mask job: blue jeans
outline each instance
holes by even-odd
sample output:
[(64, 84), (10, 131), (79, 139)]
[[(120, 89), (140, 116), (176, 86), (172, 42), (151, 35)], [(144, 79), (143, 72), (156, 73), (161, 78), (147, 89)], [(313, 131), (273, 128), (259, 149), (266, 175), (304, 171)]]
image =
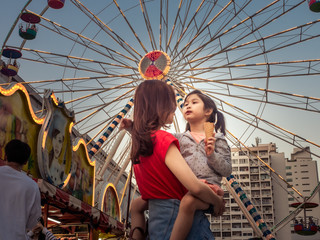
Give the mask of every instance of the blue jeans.
[[(164, 240), (169, 239), (172, 231), (173, 226), (179, 210), (180, 201), (176, 199), (149, 199), (149, 223), (148, 228), (149, 236), (150, 240)], [(193, 224), (188, 236), (187, 240), (214, 240), (214, 236), (210, 229), (210, 225), (208, 220), (203, 211), (199, 210), (195, 212)]]

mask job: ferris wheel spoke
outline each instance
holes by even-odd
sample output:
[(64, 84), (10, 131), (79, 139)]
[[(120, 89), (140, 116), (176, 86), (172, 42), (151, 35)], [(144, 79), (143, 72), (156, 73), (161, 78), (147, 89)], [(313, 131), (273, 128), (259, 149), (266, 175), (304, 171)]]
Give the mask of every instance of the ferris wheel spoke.
[(142, 57), (143, 56), (128, 43), (114, 31), (105, 23), (101, 21), (98, 17), (82, 4), (80, 1), (76, 0), (71, 0), (72, 3), (92, 21), (103, 31), (116, 43), (124, 50), (128, 52), (135, 60), (135, 61), (139, 62)]
[[(225, 96), (235, 98), (257, 102), (270, 104), (282, 107), (289, 108), (314, 112), (320, 113), (320, 109), (313, 105), (319, 105), (320, 99), (292, 94), (290, 95), (287, 93), (279, 93), (267, 90), (265, 90), (264, 94), (262, 89), (257, 90), (262, 92), (262, 93), (247, 91), (241, 94), (237, 93), (238, 95), (232, 94), (232, 90), (228, 87), (225, 91), (225, 93), (204, 89), (207, 92), (214, 95)], [(316, 99), (311, 102), (310, 99)]]
[(133, 81), (129, 82), (124, 84), (118, 85), (114, 87), (106, 88), (107, 87), (102, 87), (98, 89), (82, 89), (76, 90), (76, 92), (83, 91), (87, 92), (90, 91), (94, 91), (92, 92), (94, 93), (83, 96), (82, 96), (78, 98), (75, 98), (69, 101), (65, 101), (65, 104), (67, 104), (79, 101), (84, 99), (91, 98), (93, 96), (98, 95), (102, 93), (109, 92), (112, 90), (122, 88), (120, 89), (124, 89), (124, 86), (128, 86), (128, 88), (132, 89), (132, 85), (130, 88), (128, 85), (133, 83)]
[(292, 6), (287, 9), (283, 6), (280, 6), (276, 8), (272, 11), (271, 12), (275, 11), (276, 14), (278, 10), (281, 13), (275, 16), (271, 15), (271, 17), (264, 22), (259, 25), (260, 26), (256, 26), (252, 23), (254, 22), (253, 18), (260, 16), (260, 14), (264, 14), (264, 11), (268, 8), (272, 6), (276, 3), (280, 1), (279, 0), (273, 2), (259, 11), (255, 13), (249, 17), (245, 19), (238, 24), (225, 31), (220, 34), (214, 35), (214, 37), (209, 40), (206, 44), (204, 44), (185, 55), (185, 58), (189, 58), (191, 54), (192, 56), (193, 54), (193, 58), (195, 57), (204, 50), (207, 45), (214, 41), (230, 34), (234, 32), (231, 31), (238, 31), (238, 28), (243, 26), (241, 25), (250, 19), (252, 28), (244, 27), (247, 29), (246, 34), (241, 33), (237, 35), (239, 36), (237, 37), (233, 37), (233, 39), (230, 43), (225, 46), (221, 46), (221, 50), (220, 53), (225, 51), (233, 46), (237, 43), (249, 36), (252, 35), (259, 30), (267, 26), (273, 22), (286, 14), (303, 3), (305, 2), (303, 1), (302, 1)]
[[(270, 53), (287, 47), (302, 43), (303, 42), (317, 38), (320, 36), (320, 34), (312, 35), (302, 29), (305, 27), (314, 27), (318, 23), (320, 23), (320, 18), (319, 20), (288, 30), (256, 40), (251, 43), (244, 44), (240, 46), (241, 48), (250, 44), (251, 44), (255, 43), (259, 41), (264, 43), (268, 40), (270, 40), (270, 42), (276, 38), (280, 38), (283, 39), (280, 45), (279, 42), (273, 46), (268, 48), (267, 50), (266, 45), (267, 44), (263, 44), (263, 53), (255, 54), (252, 55), (245, 58), (240, 58), (232, 62), (232, 64), (235, 63), (259, 56), (263, 54)], [(298, 33), (294, 36), (291, 35), (292, 33), (287, 36), (284, 35), (292, 31), (297, 31)], [(237, 46), (230, 49), (226, 49), (226, 53), (227, 52), (234, 50), (238, 48), (238, 46)], [(288, 37), (285, 40), (284, 37)]]
[(175, 32), (178, 19), (178, 18), (180, 15), (181, 8), (182, 2), (184, 0), (180, 0), (179, 5), (177, 11), (177, 13), (175, 15), (175, 19), (172, 25), (172, 27), (171, 32), (169, 37), (165, 48), (165, 52), (169, 53), (168, 52), (168, 50), (171, 43), (171, 41), (173, 37), (174, 32)]
[[(284, 78), (288, 79), (291, 77), (316, 76), (320, 74), (318, 72), (310, 73), (295, 74), (277, 75), (273, 75), (269, 77), (264, 75), (262, 76), (255, 76), (251, 75), (247, 77), (235, 77), (231, 76), (226, 72), (219, 72), (221, 73), (216, 73), (220, 75), (217, 75), (213, 76), (215, 84), (216, 83), (227, 82), (234, 81), (238, 81), (257, 80), (263, 80), (275, 78)], [(187, 80), (194, 79), (193, 83), (205, 83), (207, 79), (209, 83), (211, 80), (207, 78), (204, 78), (196, 77), (192, 75), (184, 76), (186, 75), (179, 75), (180, 79), (178, 79), (182, 82)], [(177, 77), (177, 74), (173, 76)], [(224, 78), (218, 78), (222, 76)], [(195, 74), (193, 75), (197, 75), (199, 74)]]
[[(220, 32), (234, 20), (237, 18), (238, 14), (240, 14), (245, 8), (247, 6), (250, 4), (251, 0), (246, 2), (245, 2), (243, 6), (239, 7), (239, 8), (238, 12), (235, 7), (235, 2), (231, 1), (216, 15), (206, 24), (202, 23), (205, 27), (206, 28), (199, 29), (196, 33), (179, 52), (179, 55), (183, 55), (180, 59), (186, 59), (184, 58), (192, 59), (199, 53), (209, 44), (210, 44), (214, 41), (212, 40), (218, 39), (215, 36), (219, 35)], [(221, 25), (220, 26), (216, 26), (215, 21), (219, 18), (224, 18), (225, 16), (225, 12), (231, 11), (233, 10), (228, 10), (229, 5), (231, 7), (231, 3), (233, 3), (234, 7), (233, 6), (235, 14), (229, 19), (225, 19)], [(199, 47), (193, 50), (188, 53), (188, 51), (192, 45), (198, 46)], [(206, 34), (202, 34), (206, 29), (209, 32)], [(214, 30), (214, 32), (213, 33), (210, 29), (211, 26)], [(197, 43), (197, 41), (201, 41), (201, 43)], [(176, 64), (180, 64), (179, 60)]]
[[(118, 72), (115, 70), (123, 71), (125, 69), (129, 70), (138, 71), (137, 67), (133, 67), (128, 65), (122, 65), (111, 63), (93, 60), (93, 59), (82, 58), (74, 56), (66, 55), (39, 50), (24, 48), (21, 50), (30, 53), (30, 56), (25, 56), (21, 58), (29, 61), (33, 61), (66, 68), (75, 69), (83, 71), (102, 74), (107, 75), (115, 75), (109, 73)], [(34, 59), (30, 57), (35, 56)], [(11, 47), (14, 48), (16, 47)]]
[[(131, 24), (128, 20), (126, 16), (120, 7), (116, 0), (113, 0), (114, 4), (118, 7), (117, 8), (127, 24), (131, 30), (135, 37), (138, 42), (143, 49), (145, 53), (149, 52), (147, 50), (138, 36), (136, 32)], [(141, 54), (140, 57), (142, 58)]]
[[(157, 49), (156, 42), (152, 28), (151, 23), (149, 17), (148, 11), (144, 0), (140, 0), (140, 5), (141, 9), (145, 24), (149, 38), (150, 44), (151, 42), (152, 47), (154, 50)], [(160, 46), (161, 48), (161, 45)]]
[[(91, 136), (91, 138), (87, 143), (87, 145), (91, 142), (99, 137), (100, 137), (101, 133), (105, 131), (110, 124), (114, 121), (114, 119), (117, 115), (118, 114), (112, 115), (111, 115), (98, 122), (96, 120), (94, 124), (88, 124), (81, 126), (81, 132), (83, 132), (83, 134), (88, 134), (93, 132), (99, 129), (99, 131), (93, 136)], [(104, 142), (105, 147), (108, 146), (110, 141), (113, 141), (113, 139), (115, 135), (112, 133), (114, 133), (113, 131), (110, 135), (110, 137)]]
[[(199, 76), (210, 73), (214, 75), (216, 70), (218, 74), (220, 69), (227, 69), (224, 73), (226, 79), (233, 80), (246, 80), (251, 78), (248, 76), (252, 76), (252, 78), (260, 78), (262, 73), (265, 75), (264, 78), (294, 77), (300, 76), (313, 75), (319, 75), (319, 70), (314, 66), (318, 65), (319, 60), (317, 59), (302, 60), (281, 62), (260, 63), (256, 64), (244, 64), (230, 65), (232, 64), (253, 58), (259, 56), (263, 56), (263, 53), (259, 53), (251, 56), (238, 59), (231, 63), (226, 65), (224, 65), (200, 68), (201, 67), (192, 67), (188, 69), (183, 68), (191, 63), (185, 63), (185, 66), (178, 67), (181, 69), (186, 69), (178, 75), (185, 78), (189, 78), (190, 76), (185, 74), (188, 72), (193, 72), (192, 76)], [(247, 76), (239, 76), (237, 75), (236, 79), (231, 73), (232, 69), (239, 69), (246, 67), (256, 67), (253, 69), (251, 68), (245, 69), (256, 73), (247, 73), (246, 72)], [(271, 67), (277, 68), (277, 74), (272, 74), (270, 70)], [(279, 66), (284, 67), (285, 72), (278, 73), (279, 69), (281, 70), (283, 69), (278, 68)], [(208, 62), (208, 58), (200, 63), (196, 64), (198, 65)], [(281, 49), (279, 48), (268, 51), (268, 53)], [(266, 65), (267, 71), (260, 68)], [(216, 79), (216, 81), (225, 81), (222, 79)], [(297, 64), (305, 64), (303, 66)], [(254, 50), (250, 52), (255, 52)], [(294, 68), (294, 70), (291, 69)]]
[(128, 94), (134, 91), (135, 89), (133, 88), (112, 100), (107, 102), (100, 105), (93, 106), (92, 108), (85, 108), (84, 110), (76, 112), (79, 114), (93, 110), (95, 111), (93, 111), (83, 118), (77, 121), (75, 124), (76, 125), (80, 123), (90, 117), (96, 114), (112, 104), (116, 103), (128, 96)]
[[(287, 143), (300, 149), (304, 149), (305, 148), (302, 144), (308, 143), (313, 145), (319, 148), (320, 146), (310, 141), (292, 133), (288, 134), (286, 134), (287, 131), (284, 132), (282, 131), (279, 133), (269, 130), (264, 126), (264, 127), (259, 126), (257, 122), (246, 120), (242, 116), (240, 117), (230, 112), (224, 111), (222, 108), (221, 111), (228, 115), (245, 123), (249, 126), (251, 126), (264, 132), (282, 141)], [(320, 155), (317, 154), (308, 150), (305, 151), (309, 152), (312, 156), (320, 157)], [(277, 131), (281, 130), (283, 130), (275, 125), (273, 126)], [(256, 120), (258, 119), (253, 119)]]
[[(189, 56), (187, 55), (185, 55), (186, 50), (194, 41), (199, 36), (207, 29), (209, 25), (213, 23), (215, 19), (219, 16), (230, 6), (233, 1), (231, 0), (210, 20), (208, 24), (206, 24), (204, 28), (199, 29), (193, 37), (191, 41), (187, 42), (187, 43), (181, 50), (177, 51), (176, 51), (179, 55), (183, 55), (184, 56), (179, 58), (181, 59), (183, 59)], [(190, 21), (187, 28), (185, 28), (183, 32), (178, 39), (174, 48), (178, 48), (177, 46), (179, 45), (182, 38), (188, 29), (191, 23), (191, 21)], [(174, 58), (174, 59), (178, 57), (176, 55), (172, 57)], [(196, 20), (194, 19), (193, 19), (194, 21)], [(196, 21), (195, 24), (196, 26)]]
[[(233, 39), (230, 43), (220, 47), (220, 50), (206, 56), (201, 57), (195, 59), (195, 57), (205, 50), (208, 45), (217, 40), (220, 40), (219, 43), (221, 44), (221, 38), (224, 38), (231, 34), (230, 30), (227, 30), (220, 34), (217, 34), (212, 38), (204, 44), (186, 54), (184, 57), (189, 59), (189, 62), (195, 63), (197, 66), (204, 63), (210, 59), (215, 57), (219, 54), (225, 54), (229, 51), (233, 50), (241, 46), (242, 47), (249, 44), (255, 44), (257, 45), (255, 51), (259, 50), (263, 53), (259, 55), (263, 55), (271, 51), (271, 49), (268, 51), (264, 50), (265, 46), (264, 41), (269, 38), (274, 37), (281, 34), (285, 34), (286, 32), (295, 30), (300, 29), (297, 34), (298, 36), (302, 36), (302, 28), (307, 26), (311, 24), (312, 25), (318, 21), (306, 24), (274, 34), (265, 38), (261, 38), (258, 40), (250, 41), (246, 43), (236, 46), (234, 45), (249, 36), (252, 35), (260, 29), (266, 26), (282, 16), (290, 11), (300, 5), (303, 1), (285, 10), (281, 13), (273, 17), (266, 22), (257, 27), (252, 27), (252, 29), (246, 28), (246, 32), (245, 36), (243, 33), (238, 34), (238, 37), (233, 37)], [(254, 13), (251, 17), (246, 19), (237, 25), (230, 28), (235, 31), (245, 22), (249, 19), (253, 22), (252, 18), (256, 16)], [(260, 50), (262, 46), (257, 43), (261, 42), (263, 47), (262, 51)], [(291, 34), (287, 37), (291, 38)], [(279, 49), (279, 48), (272, 50), (273, 51)], [(243, 59), (239, 58), (242, 60), (247, 60)], [(271, 3), (274, 4), (275, 2)]]
[[(224, 55), (236, 50), (245, 48), (249, 50), (251, 49), (249, 53), (246, 50), (246, 55), (241, 56), (225, 65), (219, 67), (235, 67), (231, 65), (233, 64), (247, 60), (273, 52), (291, 46), (310, 40), (317, 38), (320, 36), (316, 31), (309, 33), (308, 34), (307, 30), (311, 31), (311, 27), (317, 28), (315, 27), (320, 23), (320, 19), (315, 21), (289, 29), (252, 41), (242, 44), (238, 46), (234, 46), (228, 49), (226, 48), (219, 51), (206, 56), (200, 57), (202, 58), (193, 59), (181, 66), (178, 68), (185, 68), (189, 63), (193, 64), (193, 68), (197, 69), (197, 67), (202, 65), (222, 54)], [(280, 45), (278, 40), (277, 43), (271, 43), (278, 39), (283, 39)], [(263, 47), (263, 51), (259, 51), (261, 45), (257, 45), (260, 41)], [(295, 30), (296, 34), (291, 32)], [(207, 72), (211, 70), (208, 68)], [(270, 45), (268, 48), (265, 46)], [(306, 60), (309, 61), (315, 61), (313, 60)], [(250, 45), (254, 45), (251, 48)]]
[[(40, 23), (40, 25), (48, 30), (58, 34), (65, 38), (70, 40), (99, 54), (108, 58), (113, 61), (117, 62), (120, 64), (124, 64), (125, 61), (136, 62), (137, 60), (130, 57), (119, 52), (100, 43), (81, 34), (67, 28), (61, 25), (33, 12), (29, 10), (26, 11), (39, 17), (43, 20), (45, 20)], [(45, 22), (50, 25), (45, 25), (43, 22)]]
[[(190, 2), (188, 6), (185, 6), (186, 10), (187, 9), (184, 17), (180, 15), (180, 10), (182, 5), (180, 1), (179, 7), (179, 11), (177, 13), (175, 23), (172, 29), (170, 36), (170, 40), (167, 45), (167, 50), (168, 48), (172, 37), (174, 33), (177, 18), (178, 20), (179, 18), (181, 22), (181, 17), (183, 17), (183, 22), (181, 26), (180, 32), (176, 34), (177, 36), (177, 40), (171, 51), (170, 55), (175, 54), (171, 57), (174, 59), (179, 55), (178, 48), (180, 44), (180, 43), (184, 38), (186, 34), (190, 31), (194, 31), (189, 29), (196, 29), (197, 27), (198, 32), (202, 30), (203, 26), (205, 26), (205, 22), (208, 18), (210, 14), (213, 10), (217, 2), (214, 2), (212, 7), (206, 9), (209, 9), (209, 12), (205, 13), (201, 20), (199, 24), (198, 25), (196, 20), (198, 13), (204, 9), (204, 5), (205, 1), (203, 0), (202, 1), (198, 6), (194, 13), (192, 13), (192, 16), (188, 23), (186, 27), (185, 28), (187, 18), (189, 14), (192, 1)], [(209, 4), (211, 3), (206, 3)]]
[[(281, 140), (299, 148), (305, 148), (300, 143), (307, 143), (312, 145), (317, 148), (320, 148), (320, 145), (313, 142), (305, 138), (285, 129), (258, 116), (242, 109), (224, 101), (219, 99), (212, 95), (209, 96), (216, 99), (220, 103), (221, 107), (221, 111), (237, 119), (246, 123), (247, 124), (267, 133)], [(241, 113), (241, 117), (236, 115), (230, 111), (223, 110), (227, 107), (229, 107)], [(309, 152), (316, 157), (320, 157), (320, 156), (312, 152)], [(269, 128), (270, 128), (278, 132), (272, 132)], [(246, 116), (247, 121), (246, 119), (242, 116)], [(260, 126), (264, 124), (264, 127)]]
[[(111, 115), (114, 110), (115, 112), (114, 108), (118, 109), (120, 107), (116, 107), (116, 104), (121, 103), (122, 101), (127, 99), (127, 96), (125, 95), (121, 96), (114, 99), (105, 99), (105, 100), (99, 97), (100, 99), (101, 104), (97, 104), (97, 103), (89, 105), (90, 106), (86, 105), (84, 106), (82, 105), (84, 101), (87, 101), (87, 99), (82, 99), (81, 101), (74, 105), (74, 110), (77, 114), (81, 114), (94, 110), (93, 112), (95, 113), (101, 111), (101, 112), (105, 112), (108, 117), (109, 117), (109, 112), (108, 112), (109, 110)], [(91, 111), (91, 113), (87, 115), (89, 116), (93, 115)], [(83, 121), (82, 120), (82, 119), (78, 121), (79, 122)]]
[[(168, 41), (169, 19), (169, 4), (168, 0), (161, 0), (160, 3), (160, 19), (159, 44), (159, 49), (163, 51), (164, 50), (163, 45), (167, 46)], [(165, 15), (163, 12), (165, 9)], [(161, 39), (164, 38), (165, 38), (165, 40)], [(164, 41), (164, 44), (161, 43)], [(181, 1), (180, 2), (181, 4)], [(167, 49), (166, 50), (167, 52)]]

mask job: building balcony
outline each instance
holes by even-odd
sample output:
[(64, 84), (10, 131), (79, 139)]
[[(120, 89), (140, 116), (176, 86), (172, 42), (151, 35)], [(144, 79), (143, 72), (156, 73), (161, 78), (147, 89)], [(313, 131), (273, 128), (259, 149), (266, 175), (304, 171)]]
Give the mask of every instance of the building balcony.
[(252, 178), (254, 177), (250, 178), (250, 181), (253, 182), (258, 182), (259, 180), (259, 178)]

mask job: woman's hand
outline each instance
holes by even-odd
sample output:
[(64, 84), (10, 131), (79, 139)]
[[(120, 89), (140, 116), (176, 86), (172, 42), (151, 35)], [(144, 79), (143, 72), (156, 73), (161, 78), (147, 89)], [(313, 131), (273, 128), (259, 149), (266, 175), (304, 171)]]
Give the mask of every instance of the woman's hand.
[(124, 118), (122, 119), (121, 119), (120, 123), (119, 130), (123, 130), (123, 129), (128, 131), (129, 132), (133, 131), (132, 130), (133, 125), (133, 121), (130, 119)]
[(209, 137), (208, 139), (204, 139), (205, 145), (205, 149), (207, 156), (209, 156), (214, 152), (215, 148), (215, 141), (216, 143), (215, 132), (213, 136), (214, 137)]
[(214, 208), (214, 216), (222, 216), (222, 215), (225, 210), (225, 202), (222, 196), (218, 196), (218, 198), (219, 200), (214, 202), (213, 204)]

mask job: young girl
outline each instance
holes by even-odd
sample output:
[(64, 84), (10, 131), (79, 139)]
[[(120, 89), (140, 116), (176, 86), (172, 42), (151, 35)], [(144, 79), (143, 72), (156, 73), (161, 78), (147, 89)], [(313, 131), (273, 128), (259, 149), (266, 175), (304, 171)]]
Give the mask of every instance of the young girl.
[[(230, 175), (232, 171), (231, 158), (231, 151), (225, 139), (225, 123), (223, 114), (219, 112), (213, 100), (197, 89), (187, 95), (184, 102), (183, 111), (184, 117), (187, 121), (186, 133), (174, 134), (177, 138), (181, 146), (181, 153), (196, 176), (200, 179), (204, 179), (218, 194), (223, 196), (223, 190), (220, 188), (222, 176), (226, 177)], [(194, 213), (198, 209), (206, 210), (209, 205), (189, 194), (182, 199), (180, 206), (178, 215), (172, 232), (171, 239), (185, 239), (191, 227)], [(204, 122), (215, 122), (215, 131), (214, 138), (209, 138), (207, 142), (205, 139)], [(212, 149), (207, 146), (214, 146)]]
[[(188, 196), (193, 196), (201, 200), (207, 207), (212, 203), (215, 215), (221, 215), (224, 207), (222, 198), (217, 195), (205, 184), (197, 179), (179, 152), (179, 144), (176, 138), (171, 134), (160, 129), (168, 124), (172, 123), (173, 117), (176, 107), (175, 95), (172, 87), (158, 80), (148, 80), (139, 85), (135, 94), (134, 120), (132, 130), (132, 144), (131, 157), (133, 161), (136, 180), (143, 200), (148, 200), (149, 216), (149, 233), (150, 239), (169, 239), (174, 222), (178, 212), (180, 201), (189, 190)], [(189, 239), (214, 239), (209, 227), (209, 223), (206, 217), (202, 211), (197, 211), (194, 216), (191, 230), (188, 236)]]
[[(223, 196), (224, 192), (220, 187), (222, 175), (226, 177), (230, 175), (232, 170), (231, 163), (231, 156), (230, 149), (224, 137), (225, 133), (225, 124), (223, 115), (218, 110), (213, 100), (199, 91), (195, 90), (186, 96), (183, 111), (184, 117), (188, 122), (185, 133), (179, 133), (173, 134), (179, 141), (181, 148), (181, 153), (197, 177), (206, 182), (218, 195)], [(185, 239), (190, 229), (195, 209), (208, 209), (208, 204), (202, 205), (201, 202), (197, 206), (197, 201), (190, 196), (186, 195), (182, 200), (180, 207), (179, 214), (173, 229), (171, 239)], [(144, 223), (144, 216), (143, 212), (148, 209), (147, 203), (139, 198), (133, 201), (131, 212), (131, 217), (133, 228), (143, 229)], [(206, 143), (203, 124), (207, 121), (215, 122), (216, 133), (214, 138), (209, 138)], [(141, 230), (133, 233), (133, 238), (142, 239)], [(123, 126), (131, 124), (125, 119)]]

